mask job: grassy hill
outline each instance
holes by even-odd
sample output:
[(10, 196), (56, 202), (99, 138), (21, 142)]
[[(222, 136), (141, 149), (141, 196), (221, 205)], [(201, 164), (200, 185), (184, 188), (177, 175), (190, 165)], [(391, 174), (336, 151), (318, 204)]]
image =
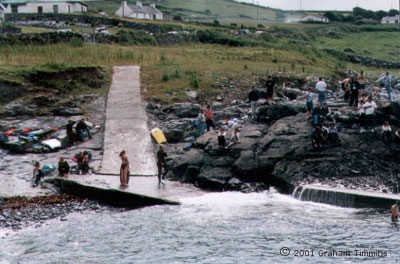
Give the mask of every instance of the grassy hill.
[[(264, 7), (259, 7), (249, 4), (235, 2), (231, 0), (173, 0), (149, 1), (141, 1), (146, 5), (152, 3), (156, 3), (157, 7), (166, 14), (173, 16), (180, 16), (184, 19), (191, 20), (203, 20), (207, 21), (218, 20), (222, 23), (241, 23), (241, 20), (248, 22), (256, 23), (258, 21), (279, 21), (283, 20), (284, 15), (283, 11)], [(97, 2), (89, 2), (89, 9), (95, 12), (104, 11), (109, 14), (113, 14), (117, 10), (120, 5), (120, 1), (101, 1)], [(135, 4), (137, 0), (128, 0), (129, 3)]]

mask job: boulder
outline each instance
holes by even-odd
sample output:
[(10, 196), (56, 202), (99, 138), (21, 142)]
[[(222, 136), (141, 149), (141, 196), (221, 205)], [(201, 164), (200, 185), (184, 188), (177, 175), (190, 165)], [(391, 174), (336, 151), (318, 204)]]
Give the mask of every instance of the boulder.
[(197, 185), (202, 188), (214, 190), (220, 190), (224, 189), (225, 186), (233, 176), (231, 171), (230, 168), (221, 168), (218, 167), (214, 168), (207, 168), (200, 172), (201, 173), (197, 176), (196, 181)]
[(290, 100), (294, 100), (298, 97), (303, 95), (303, 92), (297, 89), (291, 88), (286, 88), (284, 91), (284, 95), (290, 99)]
[(185, 118), (197, 117), (201, 108), (202, 107), (198, 104), (186, 103), (178, 103), (173, 105), (172, 104), (171, 111), (172, 113), (180, 117)]
[(257, 109), (257, 117), (260, 118), (270, 117), (273, 120), (277, 120), (287, 116), (292, 116), (296, 115), (301, 112), (305, 112), (307, 110), (306, 109), (299, 106), (286, 105), (282, 104), (274, 104), (276, 105), (266, 106), (262, 106)]
[(193, 99), (197, 99), (198, 95), (199, 94), (195, 91), (186, 91), (185, 94), (189, 97)]

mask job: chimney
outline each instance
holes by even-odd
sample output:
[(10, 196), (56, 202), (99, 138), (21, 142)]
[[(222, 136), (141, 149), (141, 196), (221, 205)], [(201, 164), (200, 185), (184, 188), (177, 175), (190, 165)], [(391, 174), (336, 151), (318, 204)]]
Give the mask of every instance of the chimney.
[(142, 7), (142, 2), (141, 1), (137, 1), (136, 4), (138, 6)]
[(154, 4), (150, 4), (151, 7), (155, 9), (156, 9), (156, 5)]

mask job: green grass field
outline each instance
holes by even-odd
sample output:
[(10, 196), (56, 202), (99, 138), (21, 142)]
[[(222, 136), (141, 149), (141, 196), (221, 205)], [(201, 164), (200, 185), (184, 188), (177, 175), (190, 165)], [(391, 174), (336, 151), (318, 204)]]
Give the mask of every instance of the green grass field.
[[(224, 19), (241, 18), (253, 20), (257, 19), (275, 21), (281, 18), (276, 14), (284, 12), (263, 7), (258, 7), (227, 0), (164, 0), (160, 2), (156, 2), (157, 7), (164, 12), (173, 16), (176, 15), (180, 15), (190, 20), (199, 19)], [(120, 1), (96, 1), (94, 2), (88, 2), (90, 10), (95, 12), (104, 11), (109, 14), (114, 14), (120, 5)], [(155, 2), (153, 1), (141, 1), (146, 5)], [(132, 4), (136, 4), (136, 0), (129, 0), (128, 2)]]

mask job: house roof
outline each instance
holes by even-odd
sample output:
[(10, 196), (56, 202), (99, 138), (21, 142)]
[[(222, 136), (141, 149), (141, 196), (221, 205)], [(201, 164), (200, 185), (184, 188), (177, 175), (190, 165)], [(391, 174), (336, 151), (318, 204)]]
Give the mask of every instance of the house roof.
[(128, 4), (128, 7), (132, 9), (132, 13), (153, 14), (151, 15), (154, 15), (162, 13), (158, 10), (150, 6), (144, 6)]
[(82, 2), (88, 2), (88, 0), (0, 0), (0, 4), (17, 4), (34, 3), (45, 3), (62, 2), (73, 2), (85, 4)]
[(387, 16), (382, 18), (382, 21), (390, 21), (399, 20), (399, 15), (395, 15), (397, 16), (393, 16), (391, 17)]

